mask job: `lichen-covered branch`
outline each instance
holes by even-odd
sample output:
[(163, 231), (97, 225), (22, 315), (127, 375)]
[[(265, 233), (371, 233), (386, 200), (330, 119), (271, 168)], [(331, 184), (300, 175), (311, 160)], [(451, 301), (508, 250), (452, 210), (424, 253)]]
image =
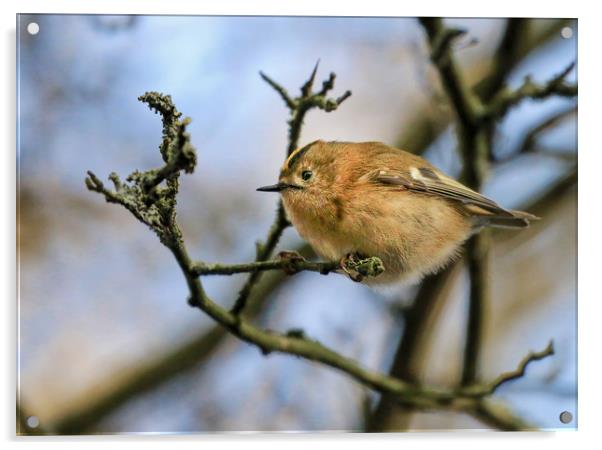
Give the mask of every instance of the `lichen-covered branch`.
[[(207, 331), (201, 332), (184, 342), (157, 355), (148, 363), (128, 369), (128, 377), (108, 375), (107, 381), (102, 383), (104, 393), (97, 393), (92, 397), (85, 393), (86, 401), (82, 408), (69, 413), (50, 428), (62, 434), (76, 434), (93, 429), (96, 424), (131, 399), (143, 393), (158, 387), (212, 356), (229, 334), (224, 328), (217, 324)], [(524, 36), (513, 39), (513, 51), (507, 53), (512, 57), (503, 57), (504, 64), (493, 62), (491, 73), (478, 80), (479, 68), (488, 61), (480, 60), (472, 65), (465, 73), (468, 81), (483, 100), (496, 91), (496, 84), (492, 79), (504, 81), (509, 73), (527, 56), (558, 36), (561, 29), (571, 22), (565, 19), (546, 20), (534, 27), (536, 19), (509, 19), (504, 36), (509, 35), (512, 22), (520, 21), (525, 22), (521, 27), (529, 30)], [(447, 115), (434, 116), (429, 108), (419, 104), (414, 106), (411, 116), (404, 115), (405, 125), (401, 128), (400, 135), (395, 146), (419, 154), (423, 153), (449, 124)], [(245, 310), (245, 318), (254, 318), (267, 302), (272, 298), (270, 294), (284, 284), (289, 279), (283, 271), (274, 271), (262, 279), (254, 290)], [(308, 245), (295, 249), (303, 255), (310, 251)], [(503, 46), (501, 43), (494, 59), (498, 60)], [(420, 359), (410, 353), (407, 357), (411, 360)], [(541, 209), (523, 208), (536, 213)], [(420, 315), (415, 315), (416, 320), (420, 320)], [(395, 429), (404, 429), (403, 425)]]
[(163, 126), (163, 139), (159, 150), (165, 163), (160, 169), (145, 172), (142, 181), (145, 189), (150, 190), (166, 179), (178, 177), (180, 171), (187, 173), (192, 173), (196, 165), (196, 152), (190, 141), (190, 137), (185, 128), (190, 122), (190, 118), (180, 119), (182, 115), (175, 107), (170, 96), (165, 96), (156, 92), (147, 92), (137, 99), (148, 104), (150, 109), (161, 115)]
[[(100, 389), (94, 388), (95, 396), (85, 392), (82, 397), (86, 399), (81, 408), (70, 412), (47, 428), (61, 434), (79, 434), (93, 430), (97, 423), (135, 397), (160, 386), (189, 369), (203, 367), (201, 363), (212, 356), (230, 333), (224, 328), (218, 324), (163, 353), (155, 354), (149, 362), (109, 376)], [(404, 331), (389, 374), (407, 382), (417, 378), (429, 347), (425, 344), (436, 321), (436, 313), (443, 308), (445, 296), (427, 294), (430, 290), (421, 288), (410, 310), (405, 314), (408, 324)], [(396, 431), (405, 430), (412, 409), (396, 407), (396, 402), (383, 397), (366, 421), (366, 431)], [(273, 271), (258, 284), (245, 312), (245, 318), (251, 320), (260, 312), (273, 292), (284, 285), (288, 278), (283, 271)], [(577, 183), (576, 171), (553, 184), (550, 189), (532, 203), (519, 208), (544, 217), (547, 211)], [(495, 424), (487, 423), (499, 429), (507, 428), (501, 420), (507, 420), (507, 413)], [(306, 244), (296, 249), (299, 254), (307, 254), (312, 251)], [(441, 288), (441, 283), (433, 279), (429, 284)], [(501, 235), (511, 235), (506, 231), (500, 230)]]
[[(321, 274), (326, 275), (332, 272), (342, 269), (340, 261), (326, 262), (317, 262), (309, 261), (297, 254), (290, 252), (283, 252), (285, 255), (279, 259), (258, 262), (238, 264), (209, 264), (202, 262), (194, 263), (192, 267), (193, 274), (197, 276), (212, 275), (229, 275), (259, 271), (282, 270), (291, 275), (303, 271), (319, 272)], [(365, 277), (376, 277), (383, 273), (385, 269), (381, 260), (375, 256), (358, 261), (352, 260), (345, 261), (345, 269), (356, 272)]]
[(291, 275), (301, 271), (308, 271), (317, 272), (325, 275), (340, 268), (338, 262), (314, 262), (303, 259), (279, 259), (277, 260), (270, 260), (257, 262), (237, 264), (217, 264), (197, 263), (193, 264), (193, 272), (196, 276), (219, 275), (229, 275), (259, 271), (282, 270)]
[[(157, 215), (159, 222), (149, 220), (149, 206), (147, 202), (152, 206), (162, 202), (175, 203), (178, 185), (172, 183), (172, 188), (157, 190), (157, 198), (148, 199), (148, 191), (135, 181), (145, 179), (156, 172), (150, 171), (140, 174), (126, 190), (116, 177), (112, 177), (115, 187), (115, 191), (105, 188), (98, 178), (90, 173), (85, 182), (89, 189), (101, 193), (107, 201), (121, 204), (133, 213), (133, 215), (153, 229), (173, 254), (183, 274), (189, 290), (189, 304), (203, 311), (235, 336), (257, 347), (265, 354), (279, 352), (294, 355), (318, 362), (341, 371), (368, 387), (387, 394), (401, 404), (408, 405), (418, 409), (441, 409), (463, 411), (474, 415), (480, 407), (481, 399), (473, 393), (466, 395), (460, 391), (418, 387), (391, 376), (367, 370), (354, 361), (339, 354), (316, 341), (308, 338), (299, 329), (283, 334), (261, 329), (253, 325), (239, 315), (228, 311), (210, 299), (204, 290), (198, 274), (198, 263), (194, 264), (189, 256), (176, 221), (175, 208), (164, 210), (159, 207), (150, 216)], [(183, 145), (183, 141), (172, 135), (164, 134), (162, 149), (168, 149), (171, 154), (178, 154), (179, 150), (171, 146)], [(177, 180), (179, 173), (171, 172), (167, 174), (166, 181)], [(180, 167), (177, 171), (185, 171), (185, 167)]]
[(190, 290), (189, 303), (205, 312), (239, 338), (258, 347), (265, 354), (279, 352), (298, 356), (318, 362), (341, 371), (368, 387), (389, 395), (401, 404), (424, 410), (442, 410), (460, 411), (473, 414), (480, 408), (481, 398), (472, 392), (466, 395), (461, 391), (436, 389), (416, 386), (384, 374), (367, 370), (354, 361), (343, 356), (324, 346), (319, 342), (308, 338), (297, 329), (286, 334), (282, 334), (259, 329), (240, 317), (227, 311), (215, 303), (206, 295), (198, 278), (192, 271), (193, 265), (183, 244), (179, 242), (172, 250), (184, 274)]
[[(176, 195), (178, 191), (180, 170), (192, 174), (196, 164), (196, 152), (190, 141), (190, 137), (185, 128), (190, 122), (189, 117), (180, 121), (181, 115), (173, 104), (170, 96), (154, 92), (148, 92), (139, 97), (140, 101), (147, 103), (151, 109), (161, 114), (163, 123), (163, 138), (160, 147), (160, 153), (165, 163), (162, 167), (143, 172), (135, 171), (126, 178), (127, 183), (122, 182), (117, 174), (111, 173), (109, 177), (115, 190), (107, 189), (103, 183), (93, 172), (89, 171), (85, 183), (89, 189), (103, 194), (107, 202), (120, 204), (130, 211), (138, 220), (145, 224), (158, 235), (162, 243), (168, 247), (181, 240), (181, 233), (175, 221), (176, 211)], [(159, 186), (164, 180), (166, 186)]]

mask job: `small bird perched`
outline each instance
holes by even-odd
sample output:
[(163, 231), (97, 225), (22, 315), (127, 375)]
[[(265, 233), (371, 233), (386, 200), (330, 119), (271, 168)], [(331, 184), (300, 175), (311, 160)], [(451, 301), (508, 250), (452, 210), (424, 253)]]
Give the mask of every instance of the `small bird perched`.
[(423, 158), (378, 142), (351, 143), (347, 142), (326, 142), (319, 140), (293, 151), (282, 167), (277, 184), (261, 187), (256, 190), (280, 193), (287, 216), (299, 233), (321, 257), (330, 260), (340, 260), (344, 271), (345, 261), (375, 256), (381, 259), (385, 267), (384, 274), (366, 281), (370, 284), (385, 284), (401, 281), (417, 281), (425, 275), (436, 272), (457, 256), (464, 241), (485, 226), (523, 228), (537, 217), (527, 213), (502, 208), (498, 204), (445, 175)]

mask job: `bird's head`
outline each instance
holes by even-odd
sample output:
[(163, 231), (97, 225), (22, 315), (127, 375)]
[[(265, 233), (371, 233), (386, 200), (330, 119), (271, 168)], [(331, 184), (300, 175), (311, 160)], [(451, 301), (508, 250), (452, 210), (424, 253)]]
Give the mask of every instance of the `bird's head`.
[(293, 151), (284, 164), (280, 172), (278, 183), (258, 188), (257, 191), (268, 192), (279, 192), (285, 202), (298, 204), (309, 203), (309, 205), (320, 205), (334, 193), (338, 169), (336, 154), (333, 148), (333, 143), (329, 143), (318, 140)]

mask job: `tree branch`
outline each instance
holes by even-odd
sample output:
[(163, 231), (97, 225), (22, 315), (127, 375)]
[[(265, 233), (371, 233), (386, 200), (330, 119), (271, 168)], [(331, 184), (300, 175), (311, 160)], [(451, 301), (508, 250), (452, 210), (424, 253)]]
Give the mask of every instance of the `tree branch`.
[[(504, 115), (510, 106), (526, 97), (537, 98), (544, 98), (554, 93), (570, 96), (576, 94), (576, 87), (565, 86), (564, 79), (573, 67), (568, 68), (545, 85), (540, 87), (529, 82), (514, 93), (502, 90), (491, 96), (492, 100), (484, 105), (465, 83), (453, 57), (451, 43), (454, 37), (462, 33), (458, 30), (445, 28), (441, 19), (435, 18), (424, 18), (420, 20), (427, 33), (431, 49), (431, 57), (440, 74), (442, 82), (457, 115), (457, 128), (460, 152), (463, 158), (463, 181), (474, 189), (479, 190), (488, 171), (488, 160), (491, 153), (492, 127), (493, 122)], [(461, 385), (466, 387), (476, 384), (478, 379), (478, 364), (481, 345), (484, 314), (484, 310), (488, 302), (488, 284), (487, 257), (489, 245), (487, 233), (483, 232), (469, 240), (467, 247), (467, 257), (470, 280), (469, 308)], [(511, 43), (516, 30), (507, 30), (501, 46)], [(494, 92), (497, 85), (501, 85), (501, 78), (490, 77), (490, 87)]]
[[(85, 406), (60, 420), (52, 429), (57, 429), (61, 433), (76, 434), (92, 428), (96, 423), (135, 396), (159, 386), (176, 375), (193, 367), (212, 354), (228, 333), (221, 326), (217, 325), (206, 331), (156, 357), (152, 362), (134, 370), (124, 370), (130, 374), (126, 378), (115, 376), (107, 377), (116, 384), (108, 389), (108, 393), (97, 399), (87, 399)], [(413, 118), (401, 134), (402, 138), (398, 142), (397, 147), (420, 153), (441, 133), (448, 124), (447, 118), (433, 122), (431, 113), (419, 105), (414, 110)], [(558, 35), (559, 31), (569, 21), (565, 20), (551, 20), (544, 23), (540, 26), (531, 30), (523, 39), (516, 39), (517, 50), (514, 59), (507, 60), (505, 64), (495, 64), (500, 68), (491, 72), (496, 77), (502, 69), (506, 75), (527, 55)], [(245, 311), (247, 317), (253, 317), (270, 297), (270, 293), (288, 279), (283, 272), (275, 272), (264, 278), (249, 300), (249, 306)], [(490, 75), (474, 83), (474, 74), (479, 71), (473, 66), (469, 74), (471, 83), (475, 85), (475, 90), (481, 97), (491, 90)], [(510, 18), (506, 33), (510, 27), (510, 22), (523, 20)], [(304, 250), (298, 249), (302, 254), (309, 250), (306, 244)], [(282, 98), (289, 107), (287, 98)], [(78, 424), (78, 420), (86, 418)]]
[(475, 393), (477, 396), (490, 395), (494, 394), (501, 386), (511, 381), (521, 378), (525, 376), (528, 365), (534, 361), (538, 361), (554, 354), (554, 348), (553, 341), (550, 341), (545, 349), (537, 352), (530, 351), (520, 362), (518, 366), (515, 370), (501, 374), (484, 389)]
[(318, 362), (341, 371), (367, 387), (390, 395), (401, 404), (424, 410), (435, 410), (439, 409), (461, 411), (474, 415), (480, 407), (480, 398), (472, 393), (464, 396), (464, 392), (440, 390), (415, 386), (393, 377), (365, 369), (352, 360), (344, 357), (314, 340), (310, 340), (298, 332), (283, 334), (262, 330), (252, 325), (245, 320), (227, 311), (211, 300), (205, 293), (199, 280), (192, 271), (192, 263), (182, 242), (179, 242), (170, 249), (174, 255), (183, 273), (190, 290), (189, 304), (202, 310), (232, 333), (241, 339), (258, 347), (266, 355), (272, 352), (278, 352), (302, 357), (306, 359)]
[[(100, 398), (91, 398), (86, 394), (85, 406), (59, 420), (55, 426), (49, 427), (63, 434), (78, 434), (93, 428), (95, 424), (133, 398), (143, 393), (156, 388), (183, 372), (199, 365), (202, 361), (211, 356), (229, 333), (221, 325), (216, 325), (208, 331), (200, 333), (189, 340), (156, 356), (151, 362), (143, 366), (119, 371), (131, 374), (125, 377), (116, 375), (107, 377), (111, 385)], [(496, 90), (491, 78), (497, 78), (503, 70), (503, 79), (528, 55), (558, 35), (561, 28), (567, 24), (568, 20), (546, 20), (540, 27), (532, 27), (533, 19), (528, 19), (524, 26), (530, 30), (523, 38), (515, 40), (516, 50), (513, 54), (513, 58), (506, 58), (504, 64), (493, 63), (497, 69), (491, 71), (490, 75), (475, 81), (475, 74), (479, 72), (480, 64), (469, 69), (467, 76), (475, 91), (483, 99), (488, 99), (489, 93)], [(395, 147), (421, 154), (449, 124), (447, 117), (434, 119), (430, 110), (420, 105), (416, 105), (412, 117), (401, 133)], [(245, 317), (252, 318), (259, 312), (271, 297), (271, 293), (289, 278), (282, 272), (273, 272), (261, 280), (248, 302), (249, 306), (245, 310)], [(406, 357), (417, 361), (423, 357), (414, 351)], [(305, 245), (297, 252), (304, 254), (311, 250)], [(505, 33), (506, 37), (511, 23), (523, 19), (510, 19)], [(413, 315), (415, 322), (419, 321), (419, 315)], [(525, 208), (537, 212), (540, 208)], [(287, 98), (282, 98), (289, 108)], [(496, 54), (499, 54), (503, 45), (501, 45)], [(547, 205), (553, 201), (544, 200)], [(404, 429), (403, 425), (395, 429)]]
[[(323, 83), (322, 90), (317, 93), (312, 93), (313, 85), (318, 67), (319, 60), (312, 72), (311, 76), (301, 89), (301, 96), (292, 99), (284, 88), (260, 71), (261, 76), (281, 97), (290, 111), (291, 118), (288, 122), (289, 128), (289, 140), (287, 150), (288, 156), (297, 148), (302, 126), (306, 113), (314, 107), (329, 112), (336, 110), (341, 103), (352, 94), (348, 91), (337, 99), (327, 98), (327, 93), (334, 88), (335, 74), (331, 73), (329, 79)], [(286, 217), (282, 201), (279, 200), (274, 221), (269, 231), (265, 243), (257, 243), (255, 262), (262, 262), (268, 260), (271, 256), (284, 230), (290, 225)], [(240, 292), (231, 311), (238, 316), (245, 308), (250, 294), (254, 286), (261, 278), (261, 271), (256, 270), (251, 272)]]
[(568, 74), (573, 70), (575, 63), (573, 62), (557, 75), (544, 84), (537, 84), (533, 82), (530, 76), (526, 77), (522, 85), (517, 90), (502, 89), (493, 97), (486, 110), (484, 116), (488, 118), (498, 118), (504, 116), (508, 110), (527, 98), (539, 100), (547, 98), (554, 95), (564, 97), (573, 97), (577, 95), (578, 89), (576, 84), (568, 84), (565, 79)]
[[(545, 20), (540, 26), (534, 27), (536, 20), (528, 19), (528, 23), (521, 26), (527, 29), (524, 40), (516, 39), (514, 51), (508, 53), (508, 57), (504, 57), (504, 64), (500, 64), (500, 54), (507, 52), (503, 47), (508, 46), (509, 34), (508, 26), (490, 66), (498, 69), (490, 71), (484, 76), (479, 77), (482, 71), (481, 67), (487, 64), (479, 60), (479, 63), (472, 66), (465, 73), (467, 81), (482, 101), (486, 101), (494, 95), (508, 75), (530, 54), (548, 42), (559, 36), (560, 30), (571, 21), (566, 19), (552, 20)], [(413, 115), (396, 141), (396, 147), (420, 154), (426, 150), (449, 125), (448, 117), (435, 117), (429, 105), (434, 101), (430, 99), (425, 106), (415, 106)]]
[(506, 79), (518, 61), (520, 61), (522, 56), (524, 43), (529, 42), (528, 37), (534, 20), (523, 18), (509, 18), (506, 22), (506, 26), (502, 37), (493, 58), (492, 65), (488, 75), (475, 86), (474, 90), (483, 102), (488, 102), (491, 98), (503, 85)]
[[(154, 92), (148, 92), (139, 97), (140, 101), (147, 103), (149, 108), (162, 115), (163, 127), (163, 138), (159, 149), (165, 165), (157, 169), (153, 169), (143, 172), (135, 171), (126, 178), (129, 183), (122, 183), (117, 174), (111, 173), (109, 177), (114, 186), (114, 191), (107, 189), (93, 172), (89, 171), (85, 183), (88, 189), (103, 194), (107, 202), (120, 204), (130, 211), (136, 218), (156, 233), (164, 245), (169, 246), (181, 240), (181, 232), (175, 223), (176, 209), (176, 195), (178, 191), (180, 170), (192, 174), (196, 164), (196, 152), (190, 141), (190, 136), (185, 130), (191, 118), (180, 119), (181, 115), (173, 104), (170, 96)], [(163, 188), (158, 185), (163, 181), (167, 182)]]
[[(474, 90), (482, 101), (488, 101), (502, 86), (506, 78), (519, 62), (535, 49), (558, 35), (561, 28), (567, 24), (566, 20), (551, 21), (538, 32), (530, 33), (533, 20), (509, 19), (504, 34), (493, 59), (492, 69), (489, 74), (474, 84)], [(405, 133), (398, 146), (419, 153), (430, 145), (448, 125), (447, 119), (433, 122), (431, 113), (427, 111), (418, 114), (409, 128), (410, 132)], [(404, 429), (409, 418), (409, 410), (404, 412), (382, 398), (374, 412), (372, 419), (368, 424), (368, 430)], [(527, 428), (521, 421), (506, 414), (495, 420), (492, 420), (497, 409), (482, 409), (480, 419), (499, 429)], [(413, 326), (403, 332), (391, 373), (395, 374), (398, 367), (404, 368), (404, 362), (410, 369), (413, 360), (424, 360), (423, 355), (415, 356), (415, 350), (408, 346), (403, 354), (399, 352), (406, 342), (406, 331), (411, 333)], [(412, 323), (421, 324), (433, 313), (426, 307), (423, 312), (412, 317)], [(480, 304), (476, 303), (472, 311), (472, 322), (478, 317)], [(491, 150), (485, 150), (481, 153), (491, 153)], [(478, 177), (472, 176), (473, 181)]]
[[(414, 384), (418, 384), (422, 366), (425, 360), (424, 353), (429, 332), (434, 326), (435, 317), (444, 305), (442, 295), (455, 276), (460, 264), (456, 262), (444, 270), (425, 279), (422, 283), (416, 295), (410, 308), (404, 312), (404, 326), (400, 340), (396, 350), (389, 374), (392, 376)], [(376, 432), (400, 430), (405, 428), (404, 424), (400, 423), (400, 417), (407, 414), (407, 410), (402, 408), (395, 400), (383, 395), (366, 422), (366, 432)]]
[[(165, 209), (157, 207), (158, 224), (145, 218), (149, 208), (146, 204), (147, 193), (136, 184), (124, 187), (115, 181), (116, 192), (106, 189), (92, 173), (85, 181), (89, 189), (102, 193), (107, 201), (120, 203), (155, 231), (160, 228), (161, 233), (157, 232), (162, 242), (173, 254), (183, 274), (189, 289), (189, 304), (200, 309), (233, 334), (243, 340), (258, 347), (265, 355), (275, 351), (298, 356), (318, 362), (341, 371), (368, 387), (390, 395), (402, 404), (421, 409), (437, 409), (454, 410), (475, 413), (479, 407), (480, 399), (473, 396), (465, 396), (461, 392), (440, 390), (413, 386), (399, 379), (365, 369), (352, 360), (344, 357), (314, 340), (309, 339), (297, 332), (286, 334), (277, 333), (257, 328), (241, 317), (226, 310), (211, 300), (205, 292), (186, 249), (175, 215), (175, 211), (170, 207)], [(162, 204), (170, 205), (174, 203), (179, 185), (172, 183), (170, 188), (159, 191), (159, 198), (151, 205)], [(175, 142), (173, 136), (164, 136), (163, 147), (169, 148)], [(178, 173), (169, 173), (167, 181), (177, 179)], [(149, 173), (142, 173), (138, 180), (144, 179)], [(118, 191), (128, 189), (125, 194)], [(171, 237), (166, 240), (165, 235)]]
[(541, 135), (552, 129), (557, 125), (569, 117), (577, 113), (577, 107), (576, 105), (555, 113), (541, 121), (525, 134), (521, 141), (510, 154), (499, 157), (493, 155), (492, 162), (499, 164), (508, 162), (520, 155), (531, 153), (535, 153), (546, 156), (554, 157), (559, 156), (555, 153), (550, 153), (538, 150), (536, 144)]
[(482, 339), (486, 314), (486, 309), (489, 303), (489, 272), (488, 255), (490, 244), (488, 230), (483, 230), (468, 241), (466, 251), (466, 257), (470, 281), (469, 298), (469, 304), (461, 380), (461, 386), (468, 386), (478, 381), (478, 365), (481, 359)]
[[(224, 335), (224, 329), (218, 326), (205, 334), (201, 334), (142, 370), (138, 371), (106, 397), (85, 410), (76, 412), (59, 421), (57, 428), (66, 432), (86, 430), (129, 398), (153, 387), (167, 378), (187, 368), (202, 355), (210, 354)], [(296, 148), (305, 114), (315, 106), (328, 112), (332, 111), (351, 95), (350, 91), (335, 99), (325, 98), (334, 85), (334, 73), (325, 81), (320, 92), (314, 95), (311, 91), (317, 70), (317, 64), (309, 80), (303, 85), (301, 98), (292, 99), (284, 88), (266, 75), (260, 72), (262, 78), (278, 92), (291, 112), (294, 120), (289, 121), (289, 143), (287, 147), (287, 155)], [(152, 108), (162, 113), (164, 117), (164, 127), (163, 142), (160, 148), (162, 155), (172, 148), (173, 138), (179, 135), (177, 122), (182, 115), (175, 109), (170, 96), (160, 97), (147, 93), (139, 99), (147, 102)], [(255, 285), (260, 282), (260, 274), (253, 271), (238, 295), (239, 307), (235, 311), (239, 314), (247, 303), (255, 305), (248, 311), (247, 316), (255, 315), (271, 291), (277, 287), (283, 278), (282, 276), (271, 277), (264, 287), (253, 293)], [(289, 226), (281, 203), (279, 203), (275, 219), (269, 230), (265, 243), (258, 242), (256, 246), (256, 263), (269, 259), (283, 232)], [(123, 195), (119, 194), (123, 187), (117, 175), (111, 174), (110, 180), (114, 180), (116, 192), (106, 189), (101, 181), (90, 171), (86, 183), (89, 189), (102, 193), (108, 201), (122, 204), (140, 220), (150, 226), (144, 214), (140, 214), (136, 207), (127, 202)], [(176, 168), (174, 164), (167, 164), (163, 168), (148, 172), (149, 180), (144, 184), (150, 188), (161, 182), (167, 172)], [(172, 161), (181, 161), (181, 158), (172, 158)], [(365, 271), (366, 276), (370, 276), (369, 271)], [(250, 301), (252, 295), (256, 300)]]
[[(458, 35), (454, 31), (445, 27), (442, 20), (438, 18), (424, 18), (420, 20), (427, 33), (433, 57), (433, 61), (439, 72), (443, 84), (457, 116), (456, 126), (459, 143), (459, 150), (463, 160), (463, 181), (470, 187), (479, 191), (487, 172), (490, 150), (489, 131), (481, 119), (485, 107), (481, 101), (466, 84), (454, 59), (450, 39), (445, 40), (445, 36)], [(477, 379), (477, 369), (483, 325), (484, 310), (488, 295), (486, 262), (488, 250), (487, 235), (485, 230), (470, 239), (467, 244), (466, 257), (470, 278), (469, 308), (467, 326), (467, 333), (462, 376), (462, 386), (472, 385)]]
[(289, 95), (286, 89), (266, 75), (266, 74), (261, 71), (259, 73), (263, 80), (267, 82), (281, 97), (285, 103), (288, 108), (293, 111), (297, 108), (297, 104)]
[(229, 275), (259, 271), (278, 270), (282, 270), (291, 275), (303, 271), (311, 271), (320, 273), (326, 275), (340, 268), (338, 262), (314, 262), (305, 260), (289, 259), (281, 259), (277, 260), (271, 260), (251, 263), (231, 264), (217, 264), (195, 263), (192, 267), (193, 274), (196, 276), (217, 275)]
[[(249, 263), (237, 264), (207, 264), (203, 262), (193, 263), (192, 268), (192, 272), (195, 276), (212, 275), (232, 275), (232, 274), (274, 270), (283, 270), (287, 273), (292, 275), (301, 271), (308, 271), (319, 272), (322, 276), (341, 269), (341, 261), (325, 262), (315, 262), (309, 261), (297, 254), (290, 252), (282, 252), (286, 255), (277, 260), (273, 260)], [(375, 277), (383, 273), (385, 269), (383, 264), (379, 257), (371, 257), (362, 260), (356, 261), (351, 260), (345, 261), (345, 269), (358, 272), (361, 276)]]
[(452, 56), (451, 46), (454, 39), (464, 34), (464, 30), (445, 28), (441, 18), (421, 18), (420, 21), (427, 33), (431, 50), (431, 59), (433, 63), (439, 71), (443, 85), (449, 96), (459, 120), (466, 126), (476, 126), (477, 124), (482, 107), (480, 100), (472, 91), (464, 80), (460, 71)]
[(288, 122), (289, 126), (289, 142), (286, 155), (290, 155), (297, 147), (303, 121), (307, 112), (314, 108), (322, 109), (326, 112), (330, 112), (336, 110), (341, 103), (351, 96), (351, 91), (348, 90), (342, 95), (337, 98), (330, 98), (326, 95), (334, 88), (334, 83), (336, 76), (334, 73), (330, 73), (329, 78), (323, 82), (321, 91), (313, 93), (313, 87), (319, 64), (318, 60), (309, 78), (304, 84), (301, 89), (301, 95), (295, 98), (291, 98), (286, 89), (276, 82), (263, 72), (259, 74), (281, 97), (290, 111), (291, 117)]
[[(87, 393), (82, 395), (82, 407), (66, 415), (47, 428), (61, 434), (80, 434), (92, 430), (97, 423), (133, 398), (160, 386), (182, 373), (194, 367), (200, 370), (202, 363), (217, 351), (218, 347), (229, 334), (225, 328), (217, 325), (161, 354), (156, 355), (152, 361), (140, 367), (122, 370), (115, 374), (107, 377), (112, 386), (103, 388), (100, 397), (91, 397)], [(423, 285), (406, 315), (406, 324), (389, 374), (406, 381), (417, 380), (427, 351), (425, 341), (435, 325), (437, 312), (442, 309), (444, 296), (426, 294), (442, 283), (430, 277), (422, 283), (432, 285), (427, 289)], [(366, 420), (366, 432), (405, 430), (412, 409), (398, 407), (396, 402), (383, 396), (377, 406)], [(249, 300), (249, 305), (245, 310), (245, 317), (250, 320), (262, 309), (273, 292), (288, 278), (284, 272), (274, 272), (263, 279)], [(570, 187), (574, 186), (577, 179), (576, 172), (572, 172), (555, 184), (537, 200), (521, 208), (543, 217), (546, 213)], [(494, 425), (481, 416), (481, 420), (499, 429), (506, 429), (507, 425), (499, 418)], [(305, 245), (296, 249), (299, 254), (308, 254), (312, 250)], [(505, 236), (511, 235), (505, 230), (501, 230)]]
[[(444, 307), (444, 286), (452, 281), (450, 271), (455, 269), (449, 266), (445, 271), (424, 280), (411, 307), (405, 315), (405, 325), (389, 374), (409, 382), (418, 382), (425, 358), (425, 354), (428, 350), (425, 342), (431, 334), (430, 332), (436, 325), (436, 314)], [(393, 431), (399, 431), (407, 429), (412, 410), (408, 408), (402, 408), (394, 402), (383, 396), (366, 422), (366, 431), (370, 432)], [(533, 212), (537, 215), (544, 217), (549, 210), (557, 204), (559, 198), (566, 194), (567, 190), (574, 186), (577, 180), (577, 171), (573, 170), (554, 183), (538, 198), (528, 204), (523, 205), (520, 209)], [(521, 420), (513, 417), (506, 411), (495, 419), (495, 415), (502, 410), (498, 408), (489, 409), (485, 408), (480, 410), (478, 419), (498, 429), (512, 429)], [(511, 236), (510, 230), (504, 229), (498, 229), (494, 235), (498, 239), (502, 236)], [(517, 429), (526, 429), (531, 428), (526, 425)], [(454, 266), (459, 266), (458, 261)]]
[(569, 108), (559, 112), (545, 119), (532, 129), (524, 138), (518, 148), (517, 154), (522, 154), (534, 151), (536, 142), (540, 135), (551, 129), (567, 118), (577, 113), (577, 106), (573, 106)]

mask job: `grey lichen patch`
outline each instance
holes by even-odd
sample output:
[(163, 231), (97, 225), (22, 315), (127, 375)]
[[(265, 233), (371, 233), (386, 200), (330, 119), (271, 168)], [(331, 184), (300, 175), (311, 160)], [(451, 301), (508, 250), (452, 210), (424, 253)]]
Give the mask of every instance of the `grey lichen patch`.
[(385, 267), (381, 259), (377, 257), (370, 257), (365, 259), (355, 260), (350, 260), (346, 262), (346, 267), (351, 270), (355, 271), (361, 275), (365, 277), (376, 277), (380, 275), (385, 272)]
[(148, 171), (144, 173), (145, 178), (144, 182), (148, 188), (160, 183), (167, 175), (178, 175), (181, 170), (187, 173), (193, 172), (197, 162), (196, 152), (190, 141), (190, 135), (186, 131), (186, 127), (190, 124), (191, 119), (187, 117), (181, 120), (182, 113), (178, 112), (172, 101), (171, 96), (162, 94), (157, 92), (146, 92), (137, 99), (148, 104), (149, 108), (162, 116), (163, 130), (163, 135), (162, 142), (159, 147), (163, 159), (166, 164), (163, 168)]
[(180, 168), (187, 173), (193, 172), (196, 162), (196, 154), (192, 146), (189, 141), (189, 136), (185, 132), (185, 127), (190, 123), (191, 119), (189, 118), (180, 119), (182, 115), (176, 108), (172, 101), (171, 96), (151, 91), (139, 96), (138, 100), (147, 104), (149, 108), (162, 115), (163, 129), (163, 139), (159, 148), (164, 161), (167, 163), (179, 160)]
[(150, 109), (162, 115), (163, 137), (159, 149), (165, 163), (162, 167), (145, 171), (135, 171), (128, 176), (124, 184), (116, 173), (112, 173), (108, 176), (114, 186), (114, 190), (107, 189), (98, 177), (89, 170), (85, 183), (89, 189), (103, 194), (108, 202), (120, 204), (130, 211), (136, 218), (151, 228), (159, 237), (162, 243), (169, 247), (181, 241), (182, 237), (176, 222), (176, 198), (179, 188), (179, 176), (181, 171), (193, 173), (197, 161), (195, 149), (190, 142), (190, 137), (185, 128), (190, 122), (189, 118), (180, 119), (182, 115), (175, 107), (170, 96), (155, 92), (148, 92), (139, 97), (140, 101), (147, 103)]

